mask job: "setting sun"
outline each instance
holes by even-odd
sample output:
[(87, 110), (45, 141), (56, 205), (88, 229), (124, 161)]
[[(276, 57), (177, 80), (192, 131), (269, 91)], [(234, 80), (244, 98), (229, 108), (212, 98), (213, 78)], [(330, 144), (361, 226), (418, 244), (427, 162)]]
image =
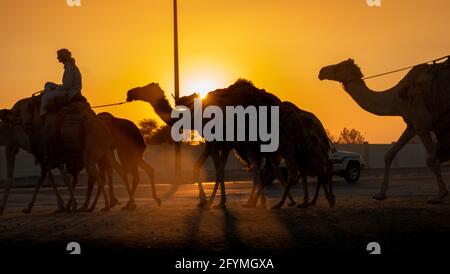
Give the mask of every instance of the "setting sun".
[(207, 80), (201, 80), (199, 79), (198, 81), (190, 83), (187, 84), (187, 93), (186, 95), (194, 93), (198, 93), (202, 99), (206, 97), (209, 92), (219, 88), (224, 87), (220, 83)]

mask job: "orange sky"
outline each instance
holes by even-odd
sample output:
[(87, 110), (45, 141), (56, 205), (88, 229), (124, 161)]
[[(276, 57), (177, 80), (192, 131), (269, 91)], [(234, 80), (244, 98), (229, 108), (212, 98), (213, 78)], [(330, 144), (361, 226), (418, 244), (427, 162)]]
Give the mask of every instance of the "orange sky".
[[(450, 17), (450, 0), (383, 0), (380, 8), (369, 8), (364, 0), (213, 0), (179, 0), (180, 62), (181, 94), (185, 95), (197, 90), (213, 89), (227, 86), (240, 77), (250, 79), (258, 86), (274, 93), (284, 100), (292, 101), (302, 108), (314, 112), (335, 135), (345, 126), (358, 128), (371, 143), (391, 142), (397, 138), (404, 127), (400, 117), (378, 117), (364, 111), (334, 82), (320, 82), (317, 77), (320, 67), (352, 57), (361, 67), (366, 76), (450, 54), (450, 37), (448, 33), (448, 21)], [(123, 101), (128, 88), (158, 81), (170, 97), (173, 87), (172, 0), (81, 0), (83, 6), (69, 9), (65, 0), (0, 0), (0, 87), (1, 93), (0, 108), (9, 108), (19, 99), (41, 89), (46, 81), (60, 82), (63, 71), (55, 56), (58, 48), (65, 47), (71, 50), (83, 74), (83, 93), (93, 105)], [(135, 121), (149, 117), (156, 118), (151, 108), (144, 103), (135, 103), (101, 110)], [(368, 86), (379, 91), (396, 83), (405, 73), (399, 73), (391, 76), (368, 81)]]

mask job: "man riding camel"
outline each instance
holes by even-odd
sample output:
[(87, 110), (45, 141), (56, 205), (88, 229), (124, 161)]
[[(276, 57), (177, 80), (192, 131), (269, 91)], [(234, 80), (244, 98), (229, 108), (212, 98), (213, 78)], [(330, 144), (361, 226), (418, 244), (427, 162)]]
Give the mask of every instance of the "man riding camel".
[[(82, 83), (82, 79), (81, 74), (70, 51), (64, 48), (57, 51), (57, 58), (60, 63), (64, 64), (64, 72), (61, 85), (49, 82), (45, 83), (45, 89), (41, 96), (40, 115), (43, 126), (36, 136), (36, 142), (31, 142), (38, 145), (33, 149), (37, 156), (42, 159), (49, 154), (49, 149), (59, 141), (63, 142), (65, 148), (81, 145), (90, 147), (90, 151), (102, 151), (109, 148), (112, 144), (112, 140), (107, 129), (97, 118), (95, 113), (91, 108), (85, 97), (81, 95)], [(69, 136), (69, 140), (61, 135), (60, 130), (62, 125), (66, 123), (63, 113), (68, 111), (78, 116), (80, 127), (79, 129), (83, 128), (84, 139), (76, 136)], [(100, 156), (96, 152), (95, 155), (83, 155), (86, 157), (90, 157), (93, 161)], [(79, 144), (74, 144), (74, 142), (82, 142)], [(79, 153), (82, 151), (75, 149)]]
[(57, 51), (57, 58), (60, 63), (64, 64), (64, 72), (62, 80), (62, 85), (60, 85), (50, 82), (45, 83), (44, 92), (42, 95), (41, 102), (40, 116), (47, 114), (47, 108), (49, 101), (57, 97), (66, 97), (70, 101), (77, 98), (77, 97), (81, 97), (82, 79), (80, 71), (75, 63), (75, 59), (71, 57), (71, 52), (66, 49), (61, 49)]

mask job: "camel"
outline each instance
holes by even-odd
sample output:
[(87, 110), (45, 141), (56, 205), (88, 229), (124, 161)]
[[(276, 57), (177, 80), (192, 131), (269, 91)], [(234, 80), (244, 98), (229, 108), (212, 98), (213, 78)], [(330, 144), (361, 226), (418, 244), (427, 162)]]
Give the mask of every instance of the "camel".
[[(157, 83), (151, 83), (146, 86), (132, 89), (127, 92), (127, 101), (139, 100), (147, 102), (151, 105), (157, 114), (168, 126), (172, 126), (176, 119), (171, 118), (172, 107), (165, 96), (164, 92)], [(198, 174), (199, 169), (204, 161), (211, 155), (212, 155), (216, 170), (216, 181), (218, 182), (222, 181), (222, 176), (225, 164), (231, 149), (226, 142), (219, 143), (217, 142), (207, 142), (206, 147), (197, 162), (194, 169), (194, 174)], [(199, 202), (198, 206), (201, 207), (210, 206), (210, 202), (207, 202), (206, 197), (202, 183), (198, 180), (199, 196)], [(226, 196), (222, 195), (221, 203), (217, 207), (219, 208), (224, 207), (226, 200)], [(226, 192), (222, 183), (221, 186), (222, 193)]]
[[(276, 105), (282, 103), (277, 97), (267, 92), (255, 88), (251, 82), (244, 80), (238, 80), (234, 85), (222, 90), (217, 90), (208, 94), (207, 98), (214, 98), (213, 94), (221, 94), (216, 99), (212, 105), (224, 106), (229, 105), (240, 105), (244, 106), (253, 105)], [(209, 204), (213, 199), (219, 183), (221, 187), (221, 203), (217, 206), (221, 208), (225, 206), (226, 198), (224, 184), (224, 167), (229, 153), (232, 149), (236, 149), (237, 142), (236, 141), (233, 148), (232, 142), (207, 142), (205, 150), (200, 157), (195, 166), (195, 174), (208, 156), (212, 155), (216, 168), (216, 183)], [(146, 101), (152, 105), (158, 115), (170, 126), (175, 122), (170, 116), (172, 109), (163, 92), (157, 83), (152, 83), (146, 86), (129, 90), (127, 97), (127, 101), (138, 100)], [(254, 183), (258, 188), (257, 197), (260, 197), (264, 205), (264, 198), (260, 175), (262, 158), (259, 152), (259, 146), (257, 150), (246, 142), (240, 142), (240, 149), (247, 158), (251, 164), (254, 176)], [(283, 156), (287, 163), (288, 171), (288, 181), (295, 181), (297, 174), (296, 157), (291, 150), (293, 139), (283, 138), (285, 142), (280, 145)], [(200, 206), (202, 206), (205, 199), (203, 188), (201, 182), (198, 182), (199, 190)], [(242, 93), (250, 90), (254, 93), (248, 93), (242, 96)], [(292, 182), (288, 185), (294, 184)]]
[[(308, 204), (315, 205), (317, 200), (321, 185), (325, 191), (325, 196), (331, 208), (335, 206), (335, 197), (332, 190), (332, 164), (329, 159), (329, 153), (331, 149), (329, 141), (324, 128), (319, 119), (313, 114), (299, 108), (294, 104), (290, 102), (283, 102), (280, 106), (280, 123), (281, 131), (287, 134), (292, 132), (293, 138), (291, 149), (296, 149), (296, 163), (299, 169), (300, 175), (302, 179), (304, 188), (304, 203), (299, 207), (307, 207)], [(317, 177), (317, 182), (316, 189), (313, 200), (309, 203), (306, 176)], [(272, 208), (279, 208), (282, 206), (291, 186), (288, 181), (281, 201)]]
[[(307, 144), (314, 144), (308, 147), (314, 152), (307, 153), (308, 159), (299, 164), (302, 169), (302, 176), (298, 176), (296, 182), (301, 177), (304, 188), (304, 203), (297, 206), (306, 208), (309, 204), (313, 205), (316, 203), (320, 187), (322, 184), (326, 192), (326, 196), (332, 208), (335, 203), (331, 188), (331, 178), (332, 167), (328, 159), (328, 153), (330, 149), (328, 138), (322, 125), (318, 119), (311, 113), (301, 110), (291, 103), (285, 101), (280, 105), (286, 114), (290, 112), (294, 117), (285, 117), (286, 121), (293, 121), (293, 123), (281, 123), (286, 125), (298, 123), (297, 130), (303, 130), (302, 134), (296, 138), (296, 143), (303, 147)], [(278, 167), (279, 157), (271, 153), (260, 153), (258, 147), (244, 142), (214, 142), (218, 145), (226, 144), (230, 150), (234, 148), (237, 158), (246, 166), (251, 166), (244, 149), (251, 149), (253, 154), (266, 159), (266, 172), (262, 178), (262, 186), (268, 184), (276, 178), (284, 185), (286, 185), (285, 179), (281, 174)], [(222, 107), (233, 104), (228, 101), (224, 101), (223, 97), (227, 97), (230, 91), (226, 89), (222, 90), (217, 90), (208, 94), (202, 101), (202, 107), (213, 105)], [(306, 175), (313, 176), (320, 175), (313, 201), (309, 203)], [(200, 98), (198, 94), (181, 97), (177, 102), (178, 105), (187, 106), (193, 112), (194, 99)], [(198, 169), (202, 166), (209, 154), (214, 160), (214, 151), (207, 147), (195, 165), (195, 173), (198, 173)], [(244, 207), (254, 207), (258, 199), (258, 196), (254, 196), (255, 186), (254, 184), (248, 203)], [(222, 181), (218, 180), (215, 186), (209, 203), (211, 204), (217, 189), (217, 183)], [(296, 159), (305, 159), (306, 151), (302, 151)], [(291, 201), (290, 206), (296, 205), (288, 191), (287, 195)], [(316, 166), (326, 166), (323, 170), (317, 169)], [(300, 116), (300, 122), (295, 120), (296, 116)], [(247, 96), (243, 90), (242, 97)], [(226, 104), (222, 106), (218, 105), (219, 103)], [(330, 190), (328, 192), (328, 185), (330, 186)], [(285, 131), (292, 131), (290, 128)], [(219, 178), (223, 179), (223, 174)], [(313, 163), (308, 165), (305, 163)], [(223, 173), (223, 170), (218, 171)]]
[[(4, 191), (3, 199), (0, 208), (0, 215), (2, 215), (6, 206), (9, 193), (11, 187), (13, 183), (13, 176), (15, 160), (15, 156), (20, 148), (26, 151), (31, 153), (31, 148), (29, 140), (27, 135), (21, 125), (12, 125), (3, 120), (8, 115), (6, 110), (2, 110), (1, 118), (0, 123), (0, 146), (5, 146), (5, 151), (7, 172), (6, 185)], [(50, 183), (56, 195), (58, 208), (57, 208), (56, 212), (62, 212), (66, 210), (64, 203), (58, 190), (52, 173), (49, 171), (49, 177)]]
[[(445, 134), (440, 138), (440, 132), (445, 132), (448, 127), (448, 116), (450, 93), (450, 78), (449, 59), (444, 63), (431, 65), (425, 64), (418, 65), (412, 68), (403, 79), (398, 82), (395, 86), (384, 91), (376, 92), (368, 88), (363, 78), (362, 72), (352, 58), (337, 64), (324, 67), (320, 70), (319, 79), (337, 81), (341, 83), (344, 89), (356, 102), (362, 109), (379, 116), (401, 116), (406, 124), (406, 128), (397, 141), (385, 155), (385, 170), (379, 193), (372, 197), (377, 200), (383, 200), (387, 198), (386, 194), (388, 189), (391, 164), (394, 157), (414, 136), (418, 135), (423, 143), (427, 152), (427, 164), (436, 177), (438, 188), (438, 194), (427, 202), (432, 204), (441, 203), (448, 194), (447, 187), (441, 175), (440, 162), (448, 160), (450, 154), (439, 155), (439, 144), (443, 141)], [(431, 134), (434, 130), (438, 138), (438, 147), (433, 143)], [(440, 91), (433, 87), (440, 84)], [(439, 96), (434, 96), (437, 91)]]
[[(116, 150), (122, 167), (127, 173), (131, 174), (132, 178), (133, 178), (129, 201), (123, 209), (132, 210), (136, 208), (136, 205), (134, 199), (134, 194), (137, 188), (139, 181), (138, 167), (141, 167), (145, 171), (149, 178), (151, 185), (153, 198), (160, 207), (162, 201), (157, 197), (154, 179), (154, 169), (143, 159), (143, 155), (147, 147), (143, 137), (138, 127), (132, 122), (128, 120), (115, 117), (111, 114), (107, 112), (103, 112), (96, 115), (100, 120), (109, 130), (113, 138), (113, 149)], [(107, 165), (102, 164), (99, 169), (100, 176), (105, 176), (105, 173), (108, 173), (108, 183), (110, 187), (110, 200), (117, 201), (114, 194), (112, 184), (112, 176), (113, 168)], [(97, 202), (95, 198), (94, 203)]]
[[(155, 83), (151, 83), (143, 87), (140, 87), (132, 89), (127, 92), (127, 102), (138, 100), (143, 101), (148, 103), (152, 106), (156, 113), (161, 119), (166, 124), (171, 127), (176, 121), (176, 119), (171, 118), (172, 108), (164, 93), (159, 84)], [(203, 186), (201, 182), (198, 183), (199, 195), (199, 207), (204, 207), (208, 205), (206, 198), (205, 192)], [(202, 153), (201, 157), (207, 158), (209, 154), (208, 150), (217, 150), (218, 148), (212, 145), (208, 144), (206, 150)], [(217, 169), (219, 162), (222, 160), (219, 158), (214, 160)], [(228, 155), (228, 153), (224, 153), (223, 155)]]
[[(83, 111), (82, 115), (90, 118), (85, 121), (84, 124), (95, 132), (86, 132), (85, 136), (86, 140), (86, 145), (83, 151), (83, 158), (84, 167), (88, 175), (88, 187), (84, 203), (82, 207), (77, 210), (82, 211), (90, 211), (89, 203), (94, 184), (97, 180), (97, 165), (101, 160), (106, 161), (117, 170), (123, 181), (127, 181), (126, 176), (119, 165), (114, 159), (109, 147), (113, 140), (108, 133), (107, 129), (102, 127), (101, 123), (92, 120), (95, 115), (91, 110), (81, 106), (84, 102), (71, 103)], [(35, 96), (19, 100), (8, 112), (18, 120), (18, 125), (23, 128), (21, 138), (26, 138), (30, 141), (42, 125), (42, 121), (39, 115), (39, 105), (40, 101), (39, 96)], [(26, 213), (31, 212), (38, 191), (45, 177), (44, 171), (39, 179), (33, 196), (27, 208), (23, 210)], [(9, 191), (13, 181), (13, 176), (12, 172), (8, 172), (8, 182), (6, 186), (2, 208), (3, 210), (6, 205)], [(7, 155), (7, 166), (13, 169), (14, 163), (14, 155)], [(76, 201), (72, 193), (67, 206), (69, 208), (75, 205)], [(105, 202), (105, 208), (102, 210), (109, 210), (109, 202), (105, 192), (104, 194)], [(99, 177), (99, 191), (103, 191), (104, 182)], [(93, 140), (94, 136), (102, 136), (102, 143)], [(66, 176), (62, 173), (63, 177), (70, 190), (72, 186), (67, 180)], [(50, 165), (45, 168), (49, 171), (54, 165)], [(73, 185), (76, 185), (76, 180), (77, 176), (74, 174), (74, 181)], [(61, 172), (65, 172), (64, 168), (60, 168)]]
[[(198, 171), (208, 156), (213, 158), (216, 168), (216, 182), (208, 204), (212, 205), (219, 185), (221, 190), (221, 201), (217, 207), (221, 208), (225, 207), (226, 200), (224, 176), (225, 167), (228, 155), (232, 149), (244, 165), (249, 167), (254, 177), (254, 181), (257, 187), (260, 176), (260, 169), (263, 158), (258, 142), (220, 141), (214, 141), (212, 142), (207, 142), (207, 147), (196, 163), (194, 174), (198, 174)], [(282, 102), (272, 94), (257, 88), (250, 81), (243, 79), (239, 79), (232, 85), (224, 89), (219, 89), (210, 92), (202, 101), (203, 108), (210, 106), (215, 106), (220, 108), (225, 111), (226, 106), (241, 106), (246, 107), (250, 105), (255, 106), (276, 106)], [(193, 113), (194, 109), (194, 100), (199, 98), (197, 94), (183, 97), (177, 101), (177, 105), (187, 106)], [(250, 200), (244, 206), (254, 206), (257, 205)], [(265, 197), (261, 196), (261, 205), (265, 207)], [(235, 128), (235, 133), (242, 129)], [(292, 197), (289, 199), (294, 203)]]

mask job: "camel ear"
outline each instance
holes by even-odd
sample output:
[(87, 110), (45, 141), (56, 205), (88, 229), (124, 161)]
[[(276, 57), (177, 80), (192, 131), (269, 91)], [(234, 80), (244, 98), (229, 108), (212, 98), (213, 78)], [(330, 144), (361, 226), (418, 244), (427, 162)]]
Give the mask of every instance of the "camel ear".
[(353, 64), (355, 64), (353, 59), (351, 58), (350, 58), (347, 60)]

